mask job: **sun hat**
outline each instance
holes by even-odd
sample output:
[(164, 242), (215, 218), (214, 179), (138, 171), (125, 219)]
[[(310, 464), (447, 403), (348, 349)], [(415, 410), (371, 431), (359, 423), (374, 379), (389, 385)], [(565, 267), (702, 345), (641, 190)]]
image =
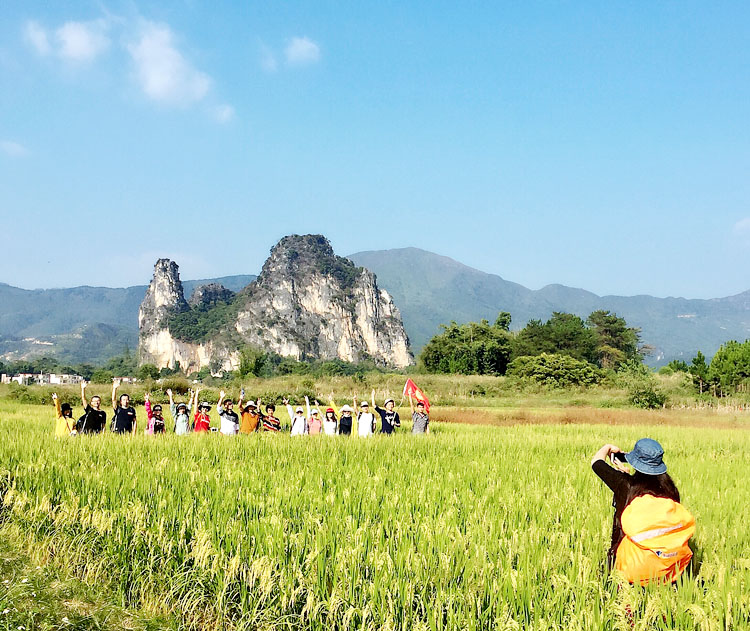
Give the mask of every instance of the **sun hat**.
[(302, 406), (298, 406), (295, 411), (298, 412), (304, 412), (304, 410)]
[(658, 442), (649, 438), (642, 438), (635, 443), (633, 450), (625, 454), (626, 461), (637, 471), (649, 475), (657, 475), (666, 473), (667, 469), (666, 465), (663, 461), (664, 450)]
[(180, 408), (184, 408), (187, 409), (187, 405), (183, 402), (181, 402), (177, 404), (176, 409), (179, 410)]
[(363, 401), (360, 403), (360, 407), (369, 407), (369, 405), (367, 401)]
[(341, 409), (340, 411), (343, 413), (344, 412), (351, 412), (353, 411), (351, 407), (347, 405), (344, 405)]
[(386, 405), (390, 402), (395, 404), (395, 403), (394, 399), (390, 398), (388, 398), (384, 403), (384, 405)]
[(318, 409), (319, 408), (313, 408), (311, 411), (311, 415), (319, 415), (320, 413)]
[(326, 413), (334, 413), (334, 409), (332, 407), (328, 407), (326, 410)]
[(203, 408), (207, 410), (211, 410), (211, 406), (207, 401), (203, 401), (200, 405), (198, 409)]
[(255, 407), (257, 408), (255, 401), (251, 400), (250, 400), (246, 402), (243, 407), (247, 408), (251, 407)]

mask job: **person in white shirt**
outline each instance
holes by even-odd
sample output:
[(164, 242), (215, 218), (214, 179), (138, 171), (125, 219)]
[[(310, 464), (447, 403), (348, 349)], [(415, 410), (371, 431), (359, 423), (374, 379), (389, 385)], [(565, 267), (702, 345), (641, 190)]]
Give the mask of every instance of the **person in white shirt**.
[(307, 423), (302, 406), (297, 406), (295, 411), (290, 404), (288, 399), (283, 399), (283, 402), (286, 407), (291, 423), (291, 436), (299, 436), (307, 433)]
[(325, 435), (336, 435), (338, 432), (338, 425), (336, 415), (333, 407), (328, 407), (326, 410), (324, 419), (323, 420), (323, 431)]
[[(361, 437), (367, 437), (373, 435), (375, 428), (375, 416), (369, 410), (369, 403), (365, 400), (360, 403), (360, 411), (357, 416), (358, 434)], [(355, 408), (356, 406), (356, 397), (355, 399)]]

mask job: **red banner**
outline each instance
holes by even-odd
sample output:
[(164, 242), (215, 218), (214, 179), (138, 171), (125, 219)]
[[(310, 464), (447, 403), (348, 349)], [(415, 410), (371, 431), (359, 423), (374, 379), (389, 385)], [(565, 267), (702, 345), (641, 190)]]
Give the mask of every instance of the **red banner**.
[(424, 403), (426, 412), (430, 413), (429, 412), (430, 408), (430, 404), (428, 399), (417, 385), (413, 381), (411, 378), (408, 378), (404, 386), (403, 395), (406, 396), (412, 397)]

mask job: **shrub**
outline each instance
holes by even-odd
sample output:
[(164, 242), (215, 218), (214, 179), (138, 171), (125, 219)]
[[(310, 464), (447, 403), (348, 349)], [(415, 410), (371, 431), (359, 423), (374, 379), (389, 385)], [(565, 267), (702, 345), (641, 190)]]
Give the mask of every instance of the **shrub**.
[(537, 356), (523, 356), (515, 359), (509, 364), (508, 374), (525, 380), (529, 380), (543, 385), (561, 388), (569, 386), (586, 386), (598, 383), (602, 377), (601, 371), (588, 362), (575, 359), (567, 355), (563, 355), (543, 353)]

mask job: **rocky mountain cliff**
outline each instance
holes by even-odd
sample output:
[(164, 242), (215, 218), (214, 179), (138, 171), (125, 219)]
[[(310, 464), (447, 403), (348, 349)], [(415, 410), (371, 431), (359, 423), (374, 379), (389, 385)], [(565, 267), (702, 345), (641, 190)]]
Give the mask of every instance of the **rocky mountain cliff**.
[(222, 287), (210, 287), (204, 295), (191, 298), (192, 308), (185, 301), (176, 264), (165, 259), (159, 260), (139, 313), (140, 344), (139, 349), (141, 361), (163, 366), (174, 366), (177, 361), (188, 372), (208, 366), (215, 370), (232, 370), (238, 368), (241, 348), (248, 345), (296, 359), (339, 359), (354, 362), (370, 359), (382, 365), (404, 367), (414, 363), (399, 311), (386, 291), (379, 288), (374, 274), (335, 254), (326, 238), (319, 235), (293, 235), (284, 238), (273, 248), (258, 278), (235, 296)]

